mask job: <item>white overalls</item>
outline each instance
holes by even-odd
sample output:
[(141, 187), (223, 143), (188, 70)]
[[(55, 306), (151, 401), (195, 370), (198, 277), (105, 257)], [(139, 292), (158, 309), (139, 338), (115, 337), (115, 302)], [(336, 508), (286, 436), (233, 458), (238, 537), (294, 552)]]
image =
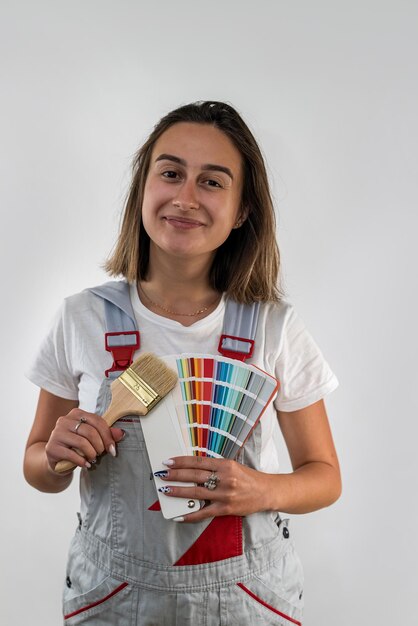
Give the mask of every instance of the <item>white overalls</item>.
[[(301, 624), (303, 573), (289, 533), (288, 523), (273, 512), (260, 512), (244, 517), (219, 517), (194, 524), (183, 524), (163, 519), (138, 417), (125, 417), (114, 425), (126, 430), (126, 436), (118, 445), (118, 458), (102, 457), (93, 470), (81, 470), (81, 508), (78, 527), (71, 544), (64, 591), (64, 625), (73, 626), (77, 624), (131, 626), (185, 626), (282, 625)], [(261, 444), (261, 428), (258, 424), (236, 460), (255, 469), (259, 467)], [(110, 401), (110, 379), (105, 377), (97, 401), (96, 413), (103, 414)]]

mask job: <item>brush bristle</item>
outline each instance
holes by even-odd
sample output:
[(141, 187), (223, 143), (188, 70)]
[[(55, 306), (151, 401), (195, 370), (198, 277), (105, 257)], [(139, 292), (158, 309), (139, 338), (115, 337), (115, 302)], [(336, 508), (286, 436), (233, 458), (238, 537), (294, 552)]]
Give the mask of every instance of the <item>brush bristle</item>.
[(151, 353), (145, 353), (132, 363), (129, 369), (134, 370), (137, 375), (143, 380), (162, 398), (164, 397), (173, 389), (177, 382), (178, 376), (175, 371), (170, 368), (160, 359)]

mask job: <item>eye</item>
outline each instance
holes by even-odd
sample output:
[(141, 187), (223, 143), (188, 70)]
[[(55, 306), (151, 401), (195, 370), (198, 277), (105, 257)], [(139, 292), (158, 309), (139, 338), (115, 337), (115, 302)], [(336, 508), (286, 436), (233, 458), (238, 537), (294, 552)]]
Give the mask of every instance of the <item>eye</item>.
[(223, 188), (223, 185), (221, 181), (214, 179), (210, 178), (208, 179), (204, 179), (203, 182), (206, 186), (218, 188)]
[(173, 179), (175, 180), (179, 175), (177, 171), (171, 170), (166, 170), (161, 173), (163, 177), (169, 179)]

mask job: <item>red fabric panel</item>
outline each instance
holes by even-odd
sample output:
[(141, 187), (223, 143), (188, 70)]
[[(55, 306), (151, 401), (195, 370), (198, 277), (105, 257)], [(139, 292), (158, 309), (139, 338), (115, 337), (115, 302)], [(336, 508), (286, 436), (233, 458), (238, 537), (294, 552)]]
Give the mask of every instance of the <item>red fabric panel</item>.
[(161, 511), (161, 506), (159, 500), (158, 500), (152, 504), (148, 509), (148, 510), (153, 511)]
[(224, 516), (214, 518), (194, 543), (178, 561), (174, 565), (179, 566), (194, 565), (218, 561), (241, 555), (243, 551), (242, 542), (242, 518), (238, 516)]

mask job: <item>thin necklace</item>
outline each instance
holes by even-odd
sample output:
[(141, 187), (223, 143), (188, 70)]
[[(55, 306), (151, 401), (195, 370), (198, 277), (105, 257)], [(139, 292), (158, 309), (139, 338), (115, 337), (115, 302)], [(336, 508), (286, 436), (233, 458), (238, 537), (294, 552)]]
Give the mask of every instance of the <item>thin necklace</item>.
[(219, 296), (211, 303), (205, 307), (202, 308), (192, 313), (182, 313), (174, 311), (163, 306), (159, 304), (152, 300), (144, 290), (142, 286), (138, 283), (139, 288), (142, 293), (145, 297), (152, 305), (161, 310), (175, 316), (196, 317), (210, 309), (218, 300)]

